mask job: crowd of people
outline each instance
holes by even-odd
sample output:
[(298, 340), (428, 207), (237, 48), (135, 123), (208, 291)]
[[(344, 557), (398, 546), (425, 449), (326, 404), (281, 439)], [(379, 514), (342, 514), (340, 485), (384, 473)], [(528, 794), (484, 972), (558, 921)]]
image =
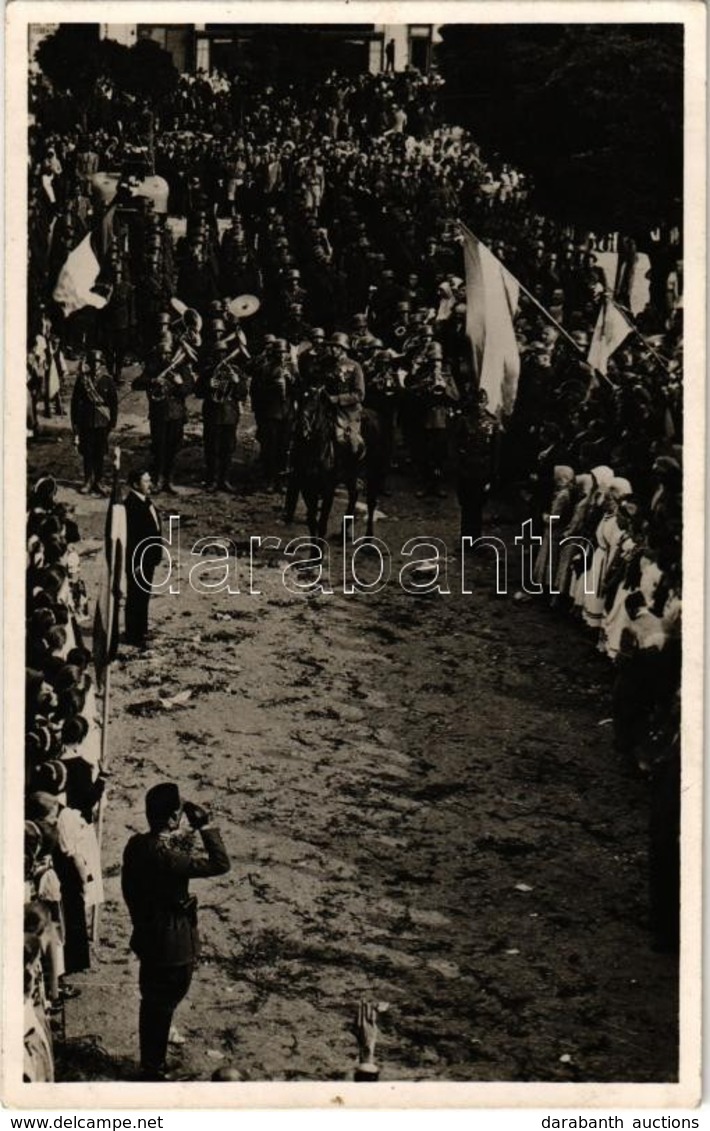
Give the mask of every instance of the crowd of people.
[(104, 897), (95, 822), (106, 779), (101, 771), (101, 734), (95, 682), (91, 670), (91, 654), (84, 645), (82, 627), (89, 618), (89, 605), (80, 569), (79, 532), (70, 507), (57, 501), (57, 483), (49, 476), (39, 479), (30, 489), (27, 516), (25, 743), (24, 924), (25, 1078), (31, 1081), (53, 1080), (52, 1030), (62, 1021), (65, 1001), (78, 993), (70, 977), (89, 968), (91, 921)]
[[(383, 493), (397, 463), (419, 493), (442, 497), (455, 483), (463, 536), (480, 537), (486, 501), (497, 491), (529, 506), (539, 544), (532, 586), (554, 615), (578, 620), (614, 666), (614, 743), (621, 757), (652, 780), (651, 921), (656, 946), (672, 950), (678, 945), (680, 610), (682, 583), (682, 326), (680, 249), (665, 241), (654, 259), (649, 303), (602, 376), (586, 361), (601, 299), (610, 286), (596, 255), (614, 241), (538, 215), (526, 177), (499, 159), (486, 160), (470, 134), (442, 120), (439, 78), (409, 70), (381, 75), (332, 76), (316, 90), (201, 75), (181, 77), (176, 97), (147, 118), (115, 90), (103, 90), (82, 129), (42, 78), (35, 81), (31, 138), (28, 351), (29, 432), (41, 428), (39, 402), (47, 413), (62, 411), (61, 389), (70, 368), (76, 369), (70, 419), (83, 460), (84, 492), (103, 493), (103, 463), (128, 363), (139, 363), (150, 423), (154, 492), (174, 492), (189, 397), (202, 398), (205, 490), (234, 491), (234, 454), (244, 405), (250, 400), (257, 426), (263, 483), (284, 493), (285, 516), (292, 519), (299, 486), (290, 457), (297, 417), (313, 388), (323, 390), (337, 441), (361, 453), (363, 412), (375, 416), (384, 457)], [(93, 687), (79, 625), (84, 609), (74, 549), (79, 534), (49, 479), (32, 488), (28, 521), (26, 927), (26, 999), (36, 1043), (26, 1045), (36, 1079), (47, 1047), (45, 1017), (66, 995), (62, 977), (88, 966), (87, 910), (100, 901), (100, 874), (93, 861), (93, 822), (101, 788)], [(467, 299), (459, 219), (480, 237), (525, 288), (514, 325), (522, 365), (514, 409), (503, 421), (478, 388), (466, 326)], [(95, 290), (107, 301), (64, 315), (52, 297), (68, 252), (100, 226), (105, 246)], [(104, 206), (94, 178), (100, 170), (118, 172), (115, 206)], [(154, 171), (167, 184), (168, 212), (140, 184)], [(628, 280), (620, 269), (615, 298), (628, 306)]]

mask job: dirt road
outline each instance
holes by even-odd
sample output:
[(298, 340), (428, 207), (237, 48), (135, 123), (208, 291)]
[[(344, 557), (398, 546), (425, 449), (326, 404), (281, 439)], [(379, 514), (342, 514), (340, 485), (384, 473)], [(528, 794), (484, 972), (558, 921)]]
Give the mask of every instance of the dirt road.
[[(177, 1018), (188, 1043), (173, 1055), (182, 1079), (207, 1079), (220, 1064), (235, 1064), (253, 1079), (320, 1080), (344, 1078), (357, 1056), (351, 1023), (360, 997), (388, 1001), (379, 1049), (383, 1080), (658, 1082), (677, 1078), (677, 959), (651, 952), (647, 927), (647, 784), (626, 774), (610, 747), (610, 665), (596, 653), (581, 626), (553, 618), (541, 604), (496, 595), (490, 563), (475, 565), (473, 594), (461, 594), (460, 565), (451, 560), (450, 595), (411, 596), (393, 580), (380, 594), (344, 596), (340, 579), (341, 551), (334, 546), (331, 596), (293, 596), (283, 584), (283, 561), (268, 552), (256, 557), (254, 575), (262, 595), (198, 594), (188, 585), (151, 603), (154, 644), (145, 657), (125, 652), (114, 666), (110, 747), (111, 780), (104, 840), (107, 897), (93, 968), (75, 981), (84, 992), (67, 1006), (67, 1045), (58, 1063), (62, 1079), (129, 1079), (134, 1072), (137, 1043), (137, 964), (128, 951), (129, 922), (120, 895), (120, 857), (129, 834), (144, 827), (143, 793), (159, 779), (175, 778), (186, 795), (213, 807), (234, 865), (229, 876), (197, 884), (204, 952), (188, 999)], [(186, 489), (170, 509), (180, 514), (183, 580), (190, 569), (190, 545), (201, 535), (284, 535), (273, 497), (254, 490), (247, 480), (245, 493), (231, 500)], [(78, 462), (66, 435), (54, 426), (29, 452), (30, 471), (63, 475), (62, 497), (75, 502), (85, 544), (85, 576), (96, 586), (105, 503), (77, 495)], [(456, 502), (416, 500), (410, 479), (396, 477), (377, 529), (400, 565), (399, 549), (407, 538), (437, 533), (450, 548), (456, 536)], [(123, 404), (121, 441), (129, 464), (145, 449), (142, 400), (133, 393)], [(200, 452), (195, 422), (177, 481), (199, 483)], [(505, 516), (489, 518), (489, 529), (509, 539), (515, 532)], [(253, 462), (254, 445), (248, 420), (240, 458)]]

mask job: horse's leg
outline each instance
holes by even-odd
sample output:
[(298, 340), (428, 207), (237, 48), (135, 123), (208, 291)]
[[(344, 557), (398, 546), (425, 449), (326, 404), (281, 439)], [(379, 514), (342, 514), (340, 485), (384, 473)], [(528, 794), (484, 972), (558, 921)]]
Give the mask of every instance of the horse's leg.
[[(358, 463), (354, 463), (346, 477), (346, 485), (348, 493), (348, 504), (347, 515), (352, 516), (353, 524), (353, 530), (356, 522), (356, 507), (358, 495), (358, 473), (359, 467)], [(344, 529), (344, 518), (343, 520), (343, 531)]]
[(374, 516), (378, 500), (378, 494), (380, 485), (379, 481), (378, 472), (372, 467), (368, 467), (367, 471), (366, 492), (367, 511), (366, 528), (366, 537), (374, 537)]
[(298, 501), (299, 495), (301, 492), (299, 481), (299, 475), (293, 466), (290, 470), (287, 481), (284, 505), (284, 520), (288, 524), (293, 522)]
[(318, 534), (318, 495), (311, 484), (304, 481), (301, 487), (301, 492), (303, 496), (306, 508), (308, 529), (311, 537), (316, 538)]
[(335, 493), (335, 481), (331, 480), (324, 487), (321, 497), (320, 515), (318, 525), (318, 534), (323, 539), (327, 538), (327, 534), (328, 524), (333, 504)]

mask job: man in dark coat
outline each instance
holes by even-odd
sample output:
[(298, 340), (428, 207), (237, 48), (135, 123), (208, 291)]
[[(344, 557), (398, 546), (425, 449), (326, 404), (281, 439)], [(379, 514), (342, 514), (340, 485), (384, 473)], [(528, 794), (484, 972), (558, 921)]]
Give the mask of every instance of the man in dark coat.
[(277, 339), (273, 344), (273, 349), (261, 365), (254, 370), (251, 388), (251, 402), (257, 426), (257, 436), (267, 491), (273, 492), (278, 486), (286, 465), (293, 421), (294, 400), (297, 389), (297, 375), (295, 366), (291, 358), (288, 344), (285, 339)]
[(456, 489), (461, 512), (461, 538), (468, 537), (476, 540), (482, 536), (482, 523), (483, 509), (495, 477), (497, 421), (486, 409), (487, 397), (485, 391), (477, 389), (472, 385), (464, 390), (460, 412), (455, 418), (454, 430), (456, 463)]
[[(141, 998), (139, 1021), (140, 1063), (143, 1079), (155, 1081), (168, 1080), (165, 1063), (173, 1013), (188, 992), (200, 947), (197, 923), (197, 899), (189, 893), (189, 879), (223, 875), (230, 871), (230, 861), (218, 829), (210, 824), (209, 813), (199, 805), (181, 800), (178, 785), (163, 782), (146, 793), (146, 812), (150, 832), (134, 835), (128, 842), (123, 856), (122, 890), (133, 924), (130, 946), (140, 961), (139, 983)], [(192, 829), (199, 830), (206, 856), (198, 856), (173, 842), (184, 812)]]
[(83, 461), (85, 482), (79, 492), (86, 494), (92, 492), (99, 495), (105, 494), (102, 482), (103, 464), (108, 445), (108, 436), (116, 424), (118, 412), (118, 402), (116, 390), (105, 369), (100, 351), (90, 350), (86, 364), (80, 367), (74, 387), (71, 402), (71, 419), (72, 427)]
[[(145, 650), (148, 627), (148, 609), (154, 572), (162, 557), (162, 546), (158, 540), (161, 534), (161, 524), (159, 515), (151, 500), (152, 481), (149, 472), (139, 468), (129, 476), (130, 491), (124, 500), (126, 517), (126, 576), (125, 639), (128, 644)], [(136, 551), (146, 539), (153, 539), (151, 543)]]

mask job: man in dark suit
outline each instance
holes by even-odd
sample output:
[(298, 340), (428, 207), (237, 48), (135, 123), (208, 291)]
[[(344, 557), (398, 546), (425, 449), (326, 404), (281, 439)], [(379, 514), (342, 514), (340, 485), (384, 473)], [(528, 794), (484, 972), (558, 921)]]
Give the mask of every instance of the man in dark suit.
[[(129, 476), (130, 490), (124, 501), (126, 516), (126, 592), (125, 615), (125, 642), (145, 650), (148, 627), (148, 609), (154, 572), (162, 557), (162, 546), (158, 540), (161, 534), (161, 522), (157, 511), (151, 500), (152, 481), (149, 473), (143, 469), (138, 469)], [(141, 547), (148, 538), (153, 541)]]
[[(168, 1080), (165, 1063), (173, 1013), (188, 991), (199, 952), (196, 898), (189, 893), (189, 879), (227, 874), (231, 866), (219, 830), (210, 824), (209, 813), (199, 805), (181, 800), (178, 785), (163, 782), (146, 793), (146, 812), (150, 832), (133, 835), (128, 843), (123, 856), (122, 891), (134, 926), (130, 946), (140, 961), (139, 984), (141, 996), (139, 1020), (140, 1059), (142, 1078), (155, 1081)], [(206, 856), (198, 856), (173, 842), (184, 812), (192, 829), (199, 830)]]

